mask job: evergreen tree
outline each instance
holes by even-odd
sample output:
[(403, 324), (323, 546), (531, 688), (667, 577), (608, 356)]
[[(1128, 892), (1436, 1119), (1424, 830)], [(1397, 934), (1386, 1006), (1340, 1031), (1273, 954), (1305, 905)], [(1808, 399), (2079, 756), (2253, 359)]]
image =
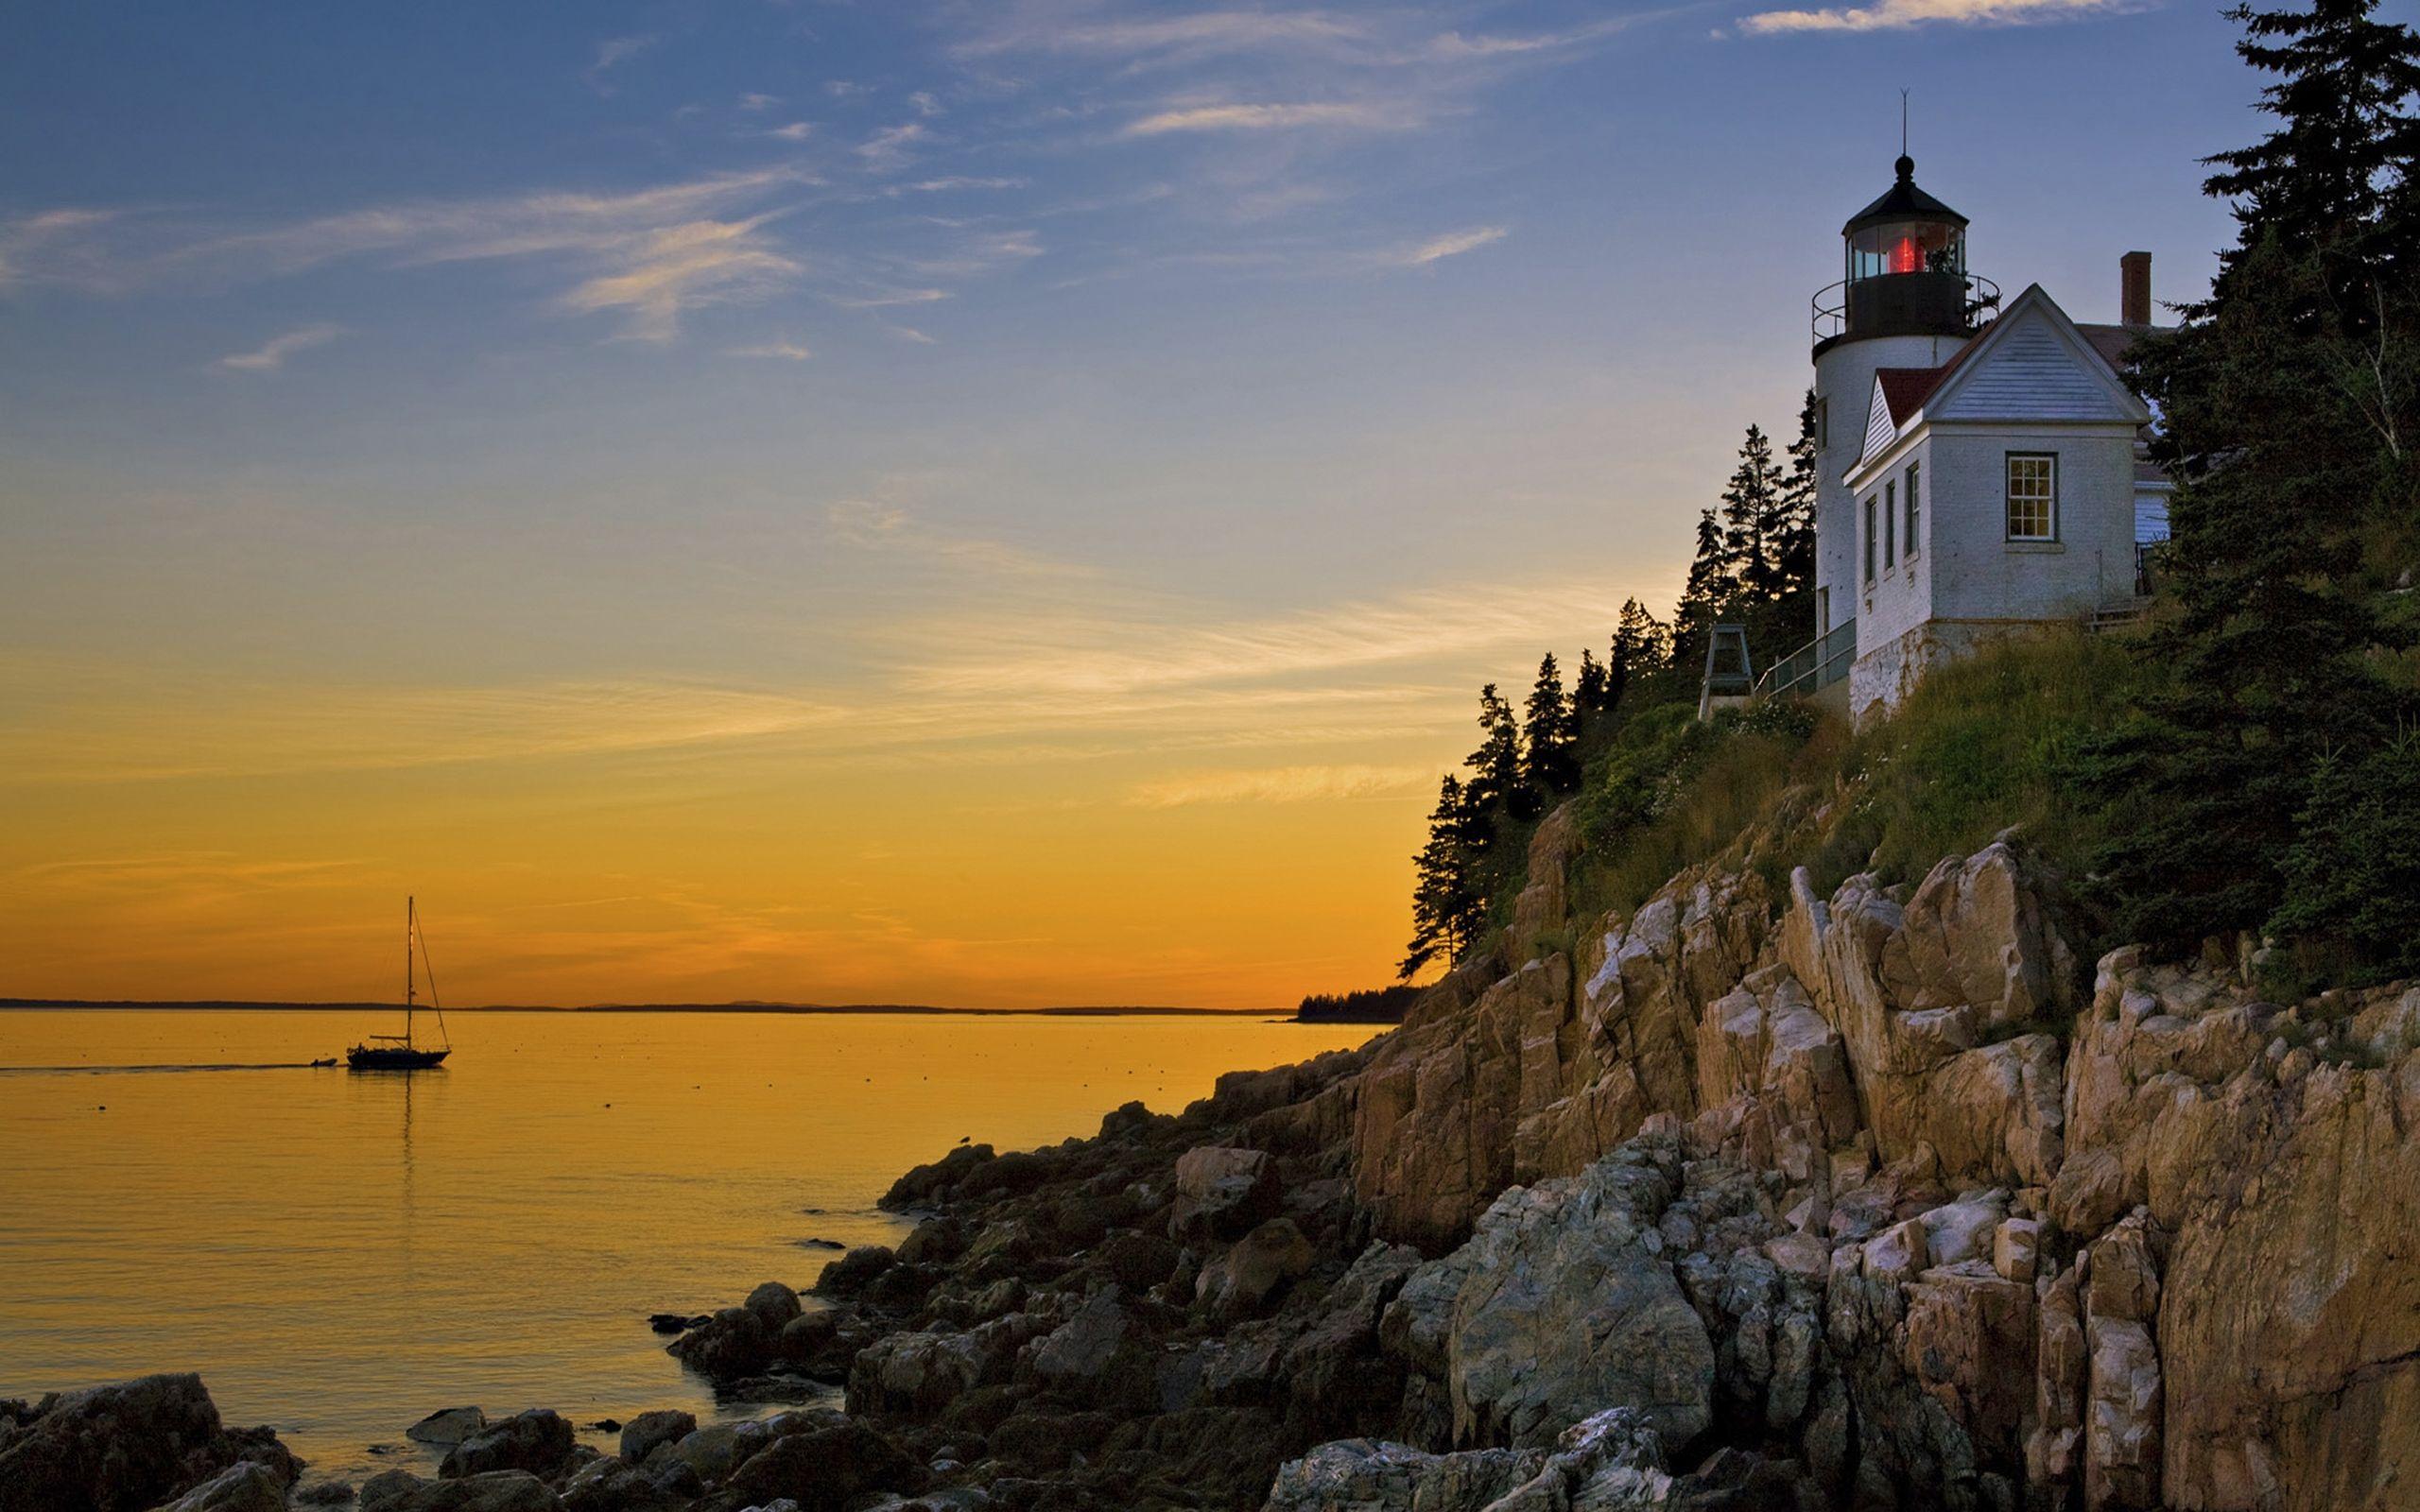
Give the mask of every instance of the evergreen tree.
[(1606, 665), (1596, 661), (1592, 650), (1583, 648), (1572, 693), (1573, 732), (1575, 740), (1583, 739), (1599, 725), (1612, 709), (1614, 699), (1608, 696), (1609, 687)]
[(1618, 616), (1607, 668), (1608, 708), (1616, 708), (1631, 686), (1663, 669), (1669, 658), (1670, 631), (1634, 597), (1626, 599)]
[(1500, 807), (1511, 809), (1523, 786), (1523, 765), (1520, 737), (1511, 704), (1501, 696), (1495, 682), (1481, 688), (1479, 722), (1484, 740), (1465, 762), (1472, 774), (1464, 788), (1465, 806), (1473, 814), (1487, 819)]
[(1789, 469), (1780, 485), (1781, 508), (1776, 555), (1784, 586), (1775, 615), (1786, 644), (1774, 647), (1775, 655), (1785, 655), (1821, 633), (1815, 615), (1815, 522), (1821, 464), (1816, 395), (1811, 387), (1805, 394), (1796, 437), (1788, 448)]
[(2420, 89), (2420, 53), (2410, 26), (2377, 22), (2376, 0), (2315, 0), (2308, 10), (2256, 10), (2244, 4), (2225, 13), (2246, 29), (2236, 50), (2254, 68), (2278, 77), (2262, 91), (2260, 110), (2279, 120), (2278, 128), (2257, 143), (2207, 159), (2218, 170), (2204, 185), (2211, 196), (2232, 199), (2243, 234), (2238, 248), (2221, 254), (2221, 275), (2212, 300), (2190, 312), (2209, 316), (2268, 227), (2332, 242), (2358, 284), (2365, 265), (2410, 270), (2416, 227), (2406, 201), (2420, 190), (2410, 170), (2420, 150), (2420, 122), (2410, 112), (2411, 99)]
[(1544, 656), (1525, 708), (1524, 742), (1525, 746), (1524, 776), (1528, 787), (1542, 799), (1569, 791), (1577, 784), (1579, 771), (1576, 758), (1577, 720), (1572, 703), (1565, 695), (1557, 660), (1550, 651)]
[(1715, 508), (1703, 509), (1697, 534), (1696, 549), (1681, 598), (1676, 607), (1668, 651), (1669, 667), (1685, 677), (1695, 677), (1702, 668), (1709, 631), (1737, 595), (1738, 581)]
[[(2225, 257), (2210, 300), (2189, 309), (2181, 329), (2137, 345), (2135, 381), (2162, 415), (2152, 450), (2176, 480), (2167, 576), (2175, 609), (2144, 643), (2165, 684), (2145, 700), (2145, 718), (2094, 753), (2090, 775), (2129, 815), (2096, 867), (2124, 933), (2179, 949), (2206, 935), (2258, 927), (2287, 901), (2284, 864), (2325, 763), (2364, 763), (2392, 723), (2391, 697), (2366, 662), (2384, 635), (2360, 580), (2365, 520), (2410, 521), (2415, 508), (2413, 460), (2398, 438), (2420, 434), (2408, 386), (2393, 381), (2387, 356), (2412, 336), (2410, 282), (2392, 266), (2411, 240), (2410, 182), (2415, 137), (2406, 107), (2420, 77), (2420, 52), (2409, 28), (2375, 24), (2365, 0), (2320, 0), (2310, 12), (2241, 12), (2246, 60), (2285, 77), (2263, 94), (2281, 128), (2255, 146), (2218, 157), (2210, 193), (2234, 197), (2242, 239)], [(2348, 368), (2377, 375), (2369, 388), (2343, 381)]]
[(1780, 553), (1784, 522), (1783, 475), (1775, 465), (1770, 441), (1757, 424), (1748, 425), (1737, 467), (1722, 494), (1723, 550), (1734, 580), (1734, 603), (1757, 608), (1779, 602), (1787, 588)]
[(1469, 808), (1463, 784), (1450, 773), (1442, 780), (1438, 802), (1429, 818), (1429, 840), (1416, 858), (1412, 936), (1398, 978), (1408, 982), (1434, 961), (1452, 966), (1484, 924), (1485, 902), (1477, 889), (1468, 847)]

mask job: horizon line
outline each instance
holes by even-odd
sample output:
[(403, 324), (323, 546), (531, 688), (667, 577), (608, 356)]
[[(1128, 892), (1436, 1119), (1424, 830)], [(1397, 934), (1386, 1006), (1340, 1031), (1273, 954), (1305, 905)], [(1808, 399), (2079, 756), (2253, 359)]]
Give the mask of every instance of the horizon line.
[[(460, 1006), (448, 1011), (459, 1014), (510, 1013), (641, 1013), (871, 1014), (1005, 1016), (1260, 1016), (1295, 1013), (1294, 1007), (1222, 1008), (1164, 1005), (1071, 1005), (1021, 1007), (959, 1006), (922, 1004), (821, 1004), (738, 1000), (719, 1003), (608, 1003), (575, 1005), (490, 1004)], [(211, 999), (198, 1000), (92, 1000), (35, 997), (0, 997), (0, 1011), (53, 1009), (116, 1011), (163, 1010), (175, 1011), (389, 1012), (402, 1005), (375, 1002)]]

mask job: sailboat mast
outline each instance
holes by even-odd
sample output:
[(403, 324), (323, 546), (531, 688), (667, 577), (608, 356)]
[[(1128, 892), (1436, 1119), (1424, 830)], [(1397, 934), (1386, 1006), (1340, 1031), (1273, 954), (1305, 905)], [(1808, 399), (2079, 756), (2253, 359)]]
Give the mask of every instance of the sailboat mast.
[(407, 894), (407, 909), (406, 949), (406, 1031), (405, 1041), (407, 1050), (412, 1046), (412, 1016), (415, 992), (414, 969), (414, 937), (416, 931), (416, 915), (415, 899)]

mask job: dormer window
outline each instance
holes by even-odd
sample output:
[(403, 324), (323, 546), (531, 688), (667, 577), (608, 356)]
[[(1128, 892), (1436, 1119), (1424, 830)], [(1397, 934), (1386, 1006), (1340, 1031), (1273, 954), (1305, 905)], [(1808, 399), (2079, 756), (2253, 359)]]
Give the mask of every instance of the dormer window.
[(2006, 538), (2013, 541), (2052, 541), (2057, 540), (2057, 458), (2055, 454), (2009, 453), (2006, 456)]

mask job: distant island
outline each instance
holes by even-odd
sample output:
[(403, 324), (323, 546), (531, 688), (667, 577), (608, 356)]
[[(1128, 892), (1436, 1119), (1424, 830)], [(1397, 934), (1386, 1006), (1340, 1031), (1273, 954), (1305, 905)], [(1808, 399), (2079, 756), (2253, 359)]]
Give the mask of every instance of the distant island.
[[(1061, 1005), (1021, 1008), (966, 1007), (911, 1004), (819, 1004), (750, 1001), (698, 1004), (487, 1005), (447, 1008), (454, 1014), (524, 1012), (600, 1013), (907, 1014), (934, 1015), (1095, 1017), (1272, 1017), (1272, 1009), (1225, 1009), (1167, 1005)], [(387, 1002), (299, 1002), (227, 1000), (158, 1001), (130, 1000), (79, 1000), (0, 997), (0, 1011), (19, 1009), (290, 1011), (294, 1012), (384, 1011), (395, 1006)], [(1322, 1022), (1297, 1015), (1295, 1022)]]
[(1360, 989), (1340, 994), (1323, 993), (1306, 995), (1300, 1003), (1292, 1022), (1309, 1023), (1370, 1023), (1399, 1024), (1409, 1006), (1424, 989), (1405, 982), (1384, 988)]

